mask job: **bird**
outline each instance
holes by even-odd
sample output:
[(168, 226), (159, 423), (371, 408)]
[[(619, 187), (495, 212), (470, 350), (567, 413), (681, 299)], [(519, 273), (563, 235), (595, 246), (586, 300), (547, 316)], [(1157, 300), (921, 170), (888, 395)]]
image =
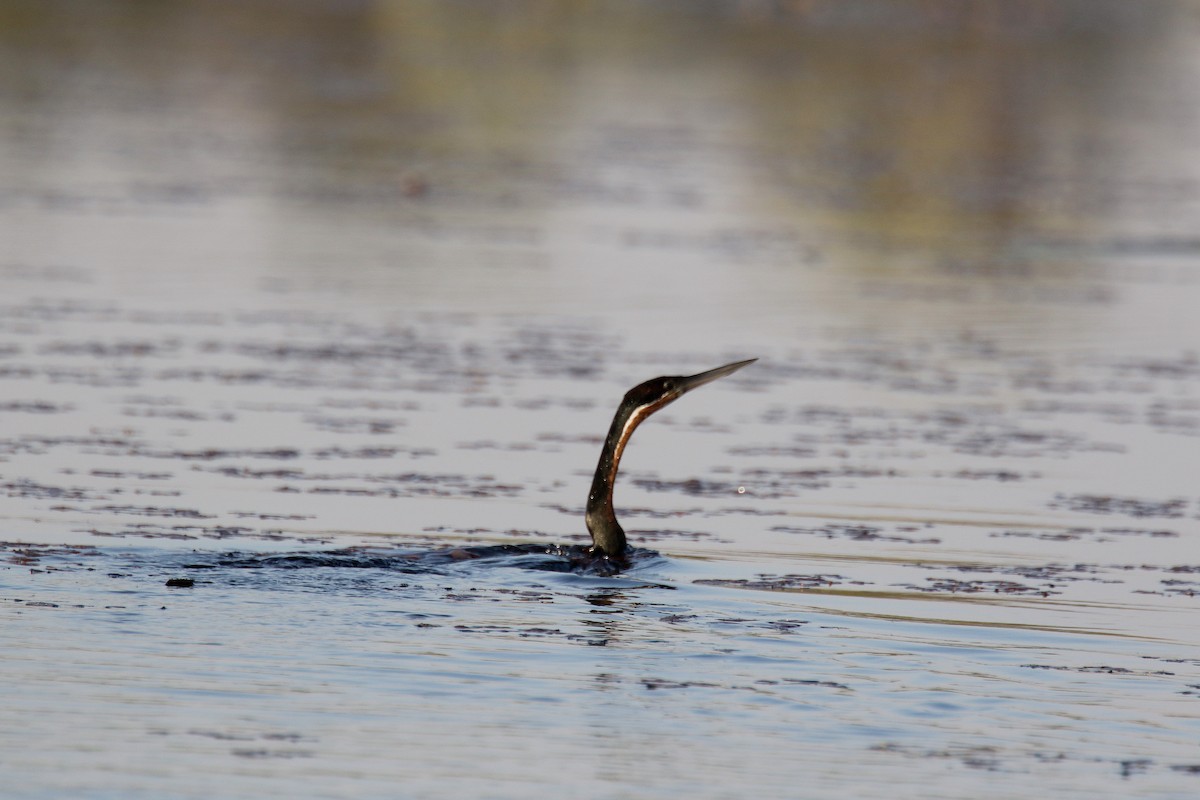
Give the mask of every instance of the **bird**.
[(499, 560), (510, 565), (542, 570), (609, 576), (615, 575), (632, 566), (626, 536), (616, 517), (613, 507), (613, 490), (621, 457), (634, 430), (649, 416), (692, 390), (733, 373), (758, 360), (754, 358), (727, 364), (692, 376), (661, 376), (644, 382), (628, 390), (616, 411), (602, 449), (586, 504), (585, 521), (593, 542), (591, 547), (520, 543), (442, 548), (427, 552), (404, 552), (397, 554), (363, 553), (361, 547), (311, 553), (270, 553), (245, 557), (237, 553), (221, 556), (213, 566), (258, 568), (274, 565), (290, 568), (309, 567), (332, 567), (390, 568), (413, 574), (437, 570), (447, 563), (472, 560)]
[(585, 522), (593, 542), (589, 552), (593, 558), (606, 558), (619, 562), (624, 561), (627, 548), (627, 537), (617, 519), (613, 506), (613, 492), (620, 460), (631, 435), (638, 425), (651, 415), (694, 389), (731, 374), (756, 361), (752, 358), (731, 363), (690, 376), (662, 376), (645, 381), (629, 390), (616, 410), (602, 449), (588, 496), (585, 514)]

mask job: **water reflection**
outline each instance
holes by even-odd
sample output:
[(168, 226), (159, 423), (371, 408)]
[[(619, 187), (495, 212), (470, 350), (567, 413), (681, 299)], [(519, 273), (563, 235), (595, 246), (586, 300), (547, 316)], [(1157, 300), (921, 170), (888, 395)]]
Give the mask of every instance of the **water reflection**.
[[(629, 5), (528, 2), (471, 8), (432, 2), (309, 3), (280, 14), (264, 5), (212, 10), (205, 4), (94, 3), (83, 26), (61, 24), (73, 7), (56, 4), (8, 5), (0, 37), (4, 70), (0, 131), (4, 142), (6, 259), (43, 261), (48, 236), (60, 261), (94, 263), (96, 252), (132, 277), (146, 273), (248, 282), (254, 290), (384, 293), (390, 302), (506, 305), (514, 294), (538, 308), (670, 308), (685, 314), (736, 303), (821, 314), (830, 295), (854, 310), (859, 283), (903, 282), (988, 278), (1079, 282), (1099, 243), (1177, 241), (1198, 222), (1194, 139), (1175, 109), (1185, 107), (1192, 42), (1185, 3), (1023, 3), (1002, 13), (965, 11), (956, 3), (869, 4), (709, 4), (691, 9)], [(172, 208), (174, 219), (144, 218), (136, 251), (125, 226), (94, 214), (144, 214)]]

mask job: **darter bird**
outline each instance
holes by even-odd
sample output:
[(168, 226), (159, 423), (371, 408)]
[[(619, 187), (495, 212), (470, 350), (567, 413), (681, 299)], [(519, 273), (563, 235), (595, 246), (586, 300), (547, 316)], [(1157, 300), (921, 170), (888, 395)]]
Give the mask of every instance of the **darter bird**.
[(613, 505), (613, 491), (619, 463), (627, 443), (636, 427), (649, 416), (692, 390), (730, 374), (758, 360), (756, 358), (732, 363), (691, 376), (668, 376), (658, 377), (639, 384), (627, 392), (617, 410), (604, 443), (588, 497), (585, 520), (593, 541), (592, 555), (623, 561), (627, 546), (626, 535), (616, 517)]

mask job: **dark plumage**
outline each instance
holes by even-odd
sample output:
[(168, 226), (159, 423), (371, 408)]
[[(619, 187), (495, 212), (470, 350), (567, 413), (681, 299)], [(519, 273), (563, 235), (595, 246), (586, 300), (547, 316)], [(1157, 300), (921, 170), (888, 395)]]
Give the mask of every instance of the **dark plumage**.
[(634, 430), (643, 420), (689, 391), (732, 373), (758, 359), (751, 359), (728, 364), (693, 376), (665, 376), (652, 379), (638, 385), (627, 392), (614, 417), (603, 447), (588, 497), (585, 520), (593, 541), (593, 552), (616, 558), (621, 558), (627, 546), (625, 533), (618, 522), (613, 507), (613, 489), (620, 460), (626, 445)]

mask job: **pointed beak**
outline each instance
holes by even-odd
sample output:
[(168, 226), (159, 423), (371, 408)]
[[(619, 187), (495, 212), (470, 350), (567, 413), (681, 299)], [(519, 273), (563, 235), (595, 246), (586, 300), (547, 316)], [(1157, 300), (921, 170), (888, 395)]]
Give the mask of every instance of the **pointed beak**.
[(732, 363), (691, 376), (678, 378), (679, 384), (679, 395), (683, 394), (720, 378), (727, 376), (759, 359), (756, 358)]

